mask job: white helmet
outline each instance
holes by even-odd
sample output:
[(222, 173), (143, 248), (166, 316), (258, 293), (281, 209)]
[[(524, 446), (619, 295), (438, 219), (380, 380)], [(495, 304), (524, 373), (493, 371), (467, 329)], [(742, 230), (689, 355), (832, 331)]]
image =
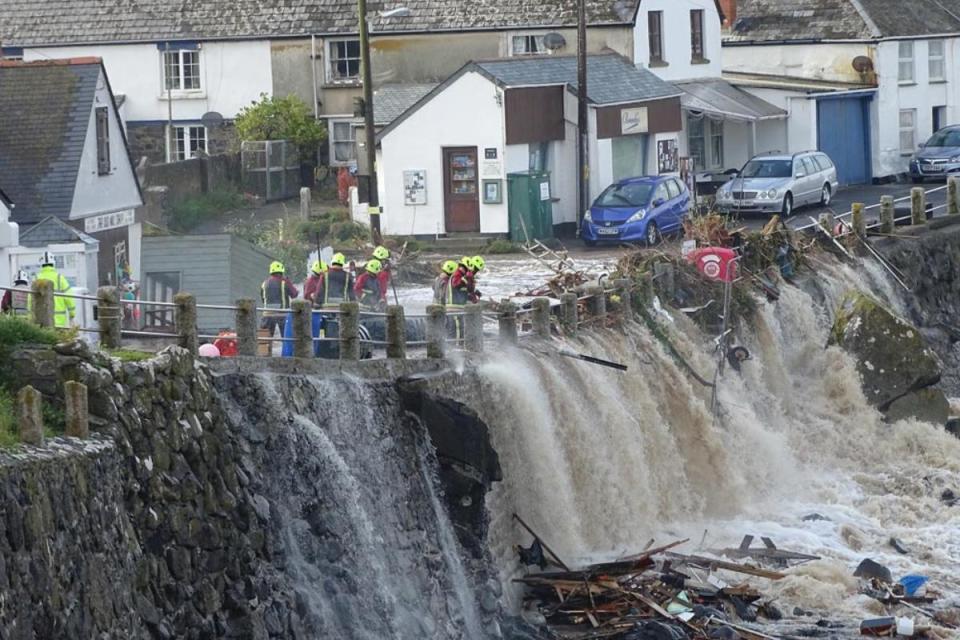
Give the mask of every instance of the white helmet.
[(25, 285), (29, 283), (29, 277), (27, 273), (23, 270), (19, 270), (16, 274), (14, 280), (14, 284), (18, 285), (22, 284)]
[(54, 257), (52, 253), (48, 251), (44, 251), (41, 257), (40, 262), (40, 266), (55, 266), (55, 261)]

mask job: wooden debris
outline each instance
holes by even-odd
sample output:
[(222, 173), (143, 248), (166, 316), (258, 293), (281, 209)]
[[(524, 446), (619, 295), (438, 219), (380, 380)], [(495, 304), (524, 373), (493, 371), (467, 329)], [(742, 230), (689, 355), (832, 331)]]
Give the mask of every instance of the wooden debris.
[(767, 562), (783, 568), (821, 559), (819, 556), (812, 555), (778, 549), (772, 540), (767, 537), (762, 537), (763, 548), (752, 548), (754, 537), (750, 535), (745, 535), (738, 548), (732, 548), (713, 550), (715, 554), (737, 559), (750, 558), (762, 563)]

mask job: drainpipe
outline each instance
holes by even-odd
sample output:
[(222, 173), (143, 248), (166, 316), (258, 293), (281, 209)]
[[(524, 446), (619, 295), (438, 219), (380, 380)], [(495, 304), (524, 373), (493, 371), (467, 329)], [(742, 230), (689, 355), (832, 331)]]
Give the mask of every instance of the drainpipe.
[(317, 57), (316, 40), (316, 36), (311, 34), (311, 73), (313, 93), (313, 107), (315, 119), (319, 119), (318, 94), (318, 85), (316, 71), (316, 61)]

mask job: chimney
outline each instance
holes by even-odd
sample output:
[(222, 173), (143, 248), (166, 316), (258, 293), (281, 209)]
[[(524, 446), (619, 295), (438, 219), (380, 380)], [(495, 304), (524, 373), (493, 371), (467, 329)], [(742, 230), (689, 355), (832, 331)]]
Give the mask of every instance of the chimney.
[(737, 0), (719, 0), (720, 7), (724, 15), (724, 21), (723, 23), (724, 27), (729, 28), (736, 22), (737, 16)]

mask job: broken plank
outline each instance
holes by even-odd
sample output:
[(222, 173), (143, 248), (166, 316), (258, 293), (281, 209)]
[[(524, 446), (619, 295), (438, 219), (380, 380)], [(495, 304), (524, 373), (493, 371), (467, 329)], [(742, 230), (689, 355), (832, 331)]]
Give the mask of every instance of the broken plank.
[(785, 578), (786, 574), (774, 571), (749, 566), (707, 557), (700, 556), (669, 553), (668, 555), (682, 560), (686, 562), (720, 568), (731, 571), (765, 578), (773, 580), (777, 580)]
[(616, 562), (627, 562), (640, 559), (649, 558), (655, 555), (659, 554), (686, 543), (690, 539), (683, 539), (663, 546), (651, 549), (647, 547), (643, 552), (629, 556), (622, 557)]

